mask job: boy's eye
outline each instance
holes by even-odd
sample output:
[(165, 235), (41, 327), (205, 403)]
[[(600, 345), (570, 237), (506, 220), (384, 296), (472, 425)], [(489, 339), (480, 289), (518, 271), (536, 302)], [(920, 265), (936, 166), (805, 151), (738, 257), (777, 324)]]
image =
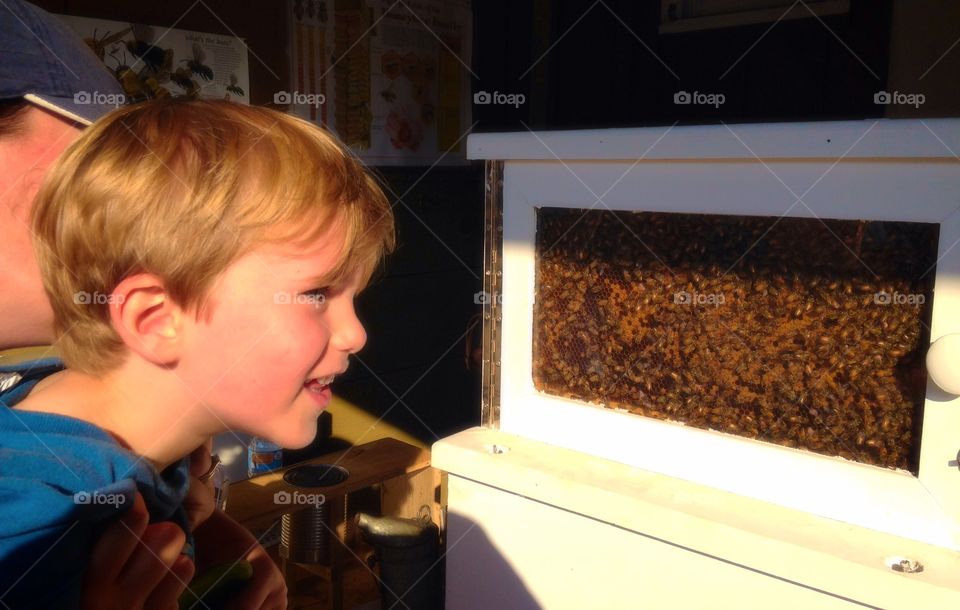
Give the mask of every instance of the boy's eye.
[(328, 297), (328, 295), (331, 289), (328, 287), (323, 287), (306, 291), (301, 293), (302, 301), (308, 304), (312, 304), (318, 307), (324, 305)]

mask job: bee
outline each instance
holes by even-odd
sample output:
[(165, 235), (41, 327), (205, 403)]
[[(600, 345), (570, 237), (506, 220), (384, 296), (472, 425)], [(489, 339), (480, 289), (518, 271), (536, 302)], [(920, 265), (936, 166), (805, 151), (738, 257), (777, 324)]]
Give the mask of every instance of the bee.
[(150, 97), (155, 98), (163, 98), (170, 97), (170, 91), (160, 84), (160, 83), (156, 77), (150, 76), (151, 77), (141, 78), (142, 83), (150, 92)]
[(164, 50), (156, 46), (151, 42), (147, 42), (153, 39), (153, 31), (150, 26), (132, 25), (130, 29), (133, 34), (133, 39), (126, 42), (127, 50), (146, 66), (154, 71), (159, 71), (165, 63), (169, 64), (172, 60), (173, 50), (169, 49)]
[(380, 92), (381, 97), (388, 103), (394, 103), (397, 98), (397, 94), (393, 91), (392, 86), (385, 89)]
[(214, 75), (213, 70), (208, 66), (204, 64), (206, 58), (204, 49), (197, 43), (193, 43), (192, 48), (193, 58), (188, 60), (181, 60), (181, 62), (186, 62), (189, 69), (193, 74), (198, 76), (203, 80), (209, 81), (213, 79)]
[(188, 97), (195, 98), (200, 93), (200, 86), (193, 80), (191, 71), (187, 68), (180, 67), (170, 75), (171, 80), (184, 90), (184, 95)]
[(114, 74), (124, 90), (126, 96), (130, 102), (142, 101), (151, 97), (151, 92), (149, 88), (144, 85), (139, 76), (125, 61), (121, 61), (113, 54), (109, 55), (118, 63), (114, 70)]
[(150, 97), (159, 98), (170, 97), (171, 93), (164, 85), (171, 80), (171, 71), (173, 55), (173, 51), (169, 50), (164, 53), (164, 58), (160, 66), (154, 68), (146, 64), (140, 71), (138, 75), (141, 82), (150, 92)]
[(104, 61), (108, 47), (118, 42), (131, 30), (128, 28), (119, 32), (113, 34), (106, 32), (102, 38), (97, 38), (97, 29), (94, 29), (93, 36), (89, 38), (84, 38), (84, 41), (97, 56), (102, 61)]
[(238, 86), (238, 80), (236, 74), (231, 73), (229, 78), (231, 83), (225, 88), (229, 92), (239, 96), (244, 96), (245, 94), (244, 90)]

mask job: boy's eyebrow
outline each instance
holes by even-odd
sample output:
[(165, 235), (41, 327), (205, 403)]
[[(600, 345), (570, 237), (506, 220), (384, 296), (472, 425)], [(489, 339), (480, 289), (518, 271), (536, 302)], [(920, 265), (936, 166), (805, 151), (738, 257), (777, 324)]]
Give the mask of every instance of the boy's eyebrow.
[(309, 276), (307, 279), (310, 284), (321, 287), (325, 287), (334, 284), (338, 278), (339, 274), (335, 273), (333, 269), (327, 271)]

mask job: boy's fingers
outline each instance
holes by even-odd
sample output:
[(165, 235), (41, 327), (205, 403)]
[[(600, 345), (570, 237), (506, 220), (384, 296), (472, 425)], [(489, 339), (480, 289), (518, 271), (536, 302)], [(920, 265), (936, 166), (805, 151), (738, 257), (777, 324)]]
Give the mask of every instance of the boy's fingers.
[(150, 594), (144, 606), (144, 610), (166, 610), (177, 607), (179, 597), (192, 579), (195, 572), (195, 565), (187, 556), (182, 555), (172, 564), (171, 569)]
[(181, 554), (185, 541), (185, 534), (177, 525), (169, 522), (151, 524), (142, 535), (142, 544), (137, 547), (119, 576), (122, 588), (127, 591), (127, 598), (147, 599), (156, 586), (170, 573), (170, 568)]
[(192, 477), (199, 477), (207, 472), (211, 465), (212, 437), (209, 437), (205, 442), (194, 450), (189, 456), (190, 462), (189, 470)]
[(282, 610), (287, 607), (287, 588), (279, 571), (275, 568), (268, 571), (262, 563), (259, 565), (255, 564), (253, 579), (242, 588), (225, 606), (228, 610), (273, 610), (278, 608)]
[(285, 590), (274, 592), (264, 603), (263, 608), (267, 610), (286, 610), (288, 606), (287, 592)]
[[(135, 497), (133, 507), (116, 522), (107, 527), (94, 546), (84, 578), (82, 607), (87, 608), (102, 608), (110, 605), (129, 608), (175, 608), (178, 595), (193, 576), (193, 561), (175, 563), (180, 556), (185, 540), (184, 532), (174, 523), (160, 523), (148, 525), (148, 515), (142, 496), (138, 493)], [(145, 599), (149, 606), (142, 606)]]
[[(95, 543), (91, 553), (86, 576), (87, 583), (95, 583), (94, 590), (100, 589), (103, 585), (112, 583), (120, 573), (137, 546), (146, 528), (148, 521), (148, 513), (142, 496), (138, 491), (133, 506), (118, 521), (105, 528), (104, 532)], [(90, 589), (86, 585), (83, 590)]]

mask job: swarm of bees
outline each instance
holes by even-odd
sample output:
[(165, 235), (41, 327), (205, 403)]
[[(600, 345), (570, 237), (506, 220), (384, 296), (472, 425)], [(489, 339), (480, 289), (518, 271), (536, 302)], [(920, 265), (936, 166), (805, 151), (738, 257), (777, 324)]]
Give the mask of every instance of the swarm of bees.
[(889, 468), (917, 471), (920, 428), (926, 381), (924, 357), (928, 342), (939, 226), (914, 223), (698, 215), (542, 208), (538, 214), (533, 383), (540, 391), (635, 413)]
[[(113, 72), (123, 88), (129, 103), (174, 95), (197, 98), (201, 91), (200, 81), (210, 82), (214, 77), (214, 71), (206, 63), (206, 56), (202, 46), (196, 43), (192, 44), (192, 57), (174, 63), (174, 49), (164, 49), (151, 42), (154, 38), (152, 28), (136, 24), (116, 33), (107, 32), (99, 37), (95, 29), (92, 37), (84, 39), (87, 44), (102, 61), (108, 56), (114, 61)], [(244, 90), (238, 86), (236, 76), (231, 74), (231, 82), (227, 89), (230, 94), (244, 96)], [(174, 93), (167, 87), (171, 84), (179, 88), (179, 93)]]

